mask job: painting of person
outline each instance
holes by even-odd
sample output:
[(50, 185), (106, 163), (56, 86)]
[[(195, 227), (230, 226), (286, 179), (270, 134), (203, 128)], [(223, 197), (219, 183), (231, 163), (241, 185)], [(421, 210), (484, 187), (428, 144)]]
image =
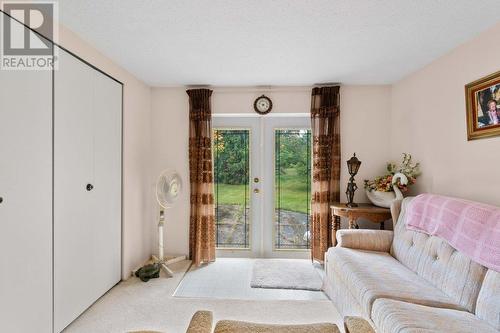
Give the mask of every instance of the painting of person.
[(492, 86), (485, 89), (478, 91), (478, 101), (479, 107), (484, 114), (488, 109), (488, 104), (490, 100), (494, 99), (494, 93), (496, 86)]
[(492, 99), (487, 102), (487, 108), (486, 112), (483, 112), (483, 116), (479, 117), (478, 118), (478, 127), (482, 127), (500, 124), (500, 110), (497, 110), (497, 103), (495, 100)]
[(497, 108), (499, 108), (500, 106), (500, 84), (499, 84), (494, 87), (496, 87), (493, 95), (493, 98), (496, 102), (497, 100)]
[(477, 109), (477, 127), (481, 128), (489, 126), (500, 125), (500, 84), (496, 84), (477, 92), (477, 100), (478, 104)]
[(465, 85), (467, 132), (467, 140), (473, 140), (489, 137), (500, 136), (500, 71), (471, 82)]

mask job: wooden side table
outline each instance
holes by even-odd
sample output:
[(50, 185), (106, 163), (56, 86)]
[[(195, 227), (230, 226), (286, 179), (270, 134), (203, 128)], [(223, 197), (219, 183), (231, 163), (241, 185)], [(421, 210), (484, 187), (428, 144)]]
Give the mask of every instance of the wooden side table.
[(349, 229), (359, 228), (357, 221), (360, 217), (376, 223), (380, 223), (380, 229), (384, 230), (385, 227), (384, 222), (391, 218), (391, 214), (390, 209), (375, 206), (371, 204), (358, 204), (358, 207), (347, 207), (345, 203), (336, 203), (331, 206), (332, 221), (333, 221), (331, 238), (334, 246), (336, 245), (336, 231), (340, 229), (340, 217), (344, 217), (348, 219), (349, 223)]

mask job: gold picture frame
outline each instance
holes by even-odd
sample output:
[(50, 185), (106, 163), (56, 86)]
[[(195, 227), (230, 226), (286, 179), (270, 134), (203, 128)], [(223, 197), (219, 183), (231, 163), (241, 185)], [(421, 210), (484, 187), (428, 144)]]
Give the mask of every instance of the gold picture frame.
[(467, 136), (468, 140), (474, 140), (489, 137), (500, 136), (500, 71), (492, 74), (470, 83), (465, 86), (466, 109), (467, 129)]

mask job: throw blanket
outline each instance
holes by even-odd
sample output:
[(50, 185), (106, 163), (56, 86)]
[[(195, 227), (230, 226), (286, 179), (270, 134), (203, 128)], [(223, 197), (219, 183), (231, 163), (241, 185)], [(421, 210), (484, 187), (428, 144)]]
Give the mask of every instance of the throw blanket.
[(475, 202), (454, 198), (430, 194), (421, 194), (412, 200), (408, 208), (407, 228), (445, 239), (452, 247), (484, 266), (500, 272), (500, 208)]

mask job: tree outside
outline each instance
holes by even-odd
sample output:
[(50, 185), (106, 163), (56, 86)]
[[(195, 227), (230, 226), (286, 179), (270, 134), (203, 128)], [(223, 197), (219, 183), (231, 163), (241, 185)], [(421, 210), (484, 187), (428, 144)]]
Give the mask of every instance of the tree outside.
[[(277, 236), (275, 240), (277, 247), (288, 248), (306, 248), (310, 245), (306, 236), (309, 229), (310, 181), (310, 131), (304, 130), (275, 130), (275, 190), (276, 224)], [(249, 206), (250, 202), (249, 169), (249, 130), (232, 130), (214, 129), (214, 163), (216, 214), (217, 224), (217, 239), (219, 247), (248, 247), (249, 233)]]

